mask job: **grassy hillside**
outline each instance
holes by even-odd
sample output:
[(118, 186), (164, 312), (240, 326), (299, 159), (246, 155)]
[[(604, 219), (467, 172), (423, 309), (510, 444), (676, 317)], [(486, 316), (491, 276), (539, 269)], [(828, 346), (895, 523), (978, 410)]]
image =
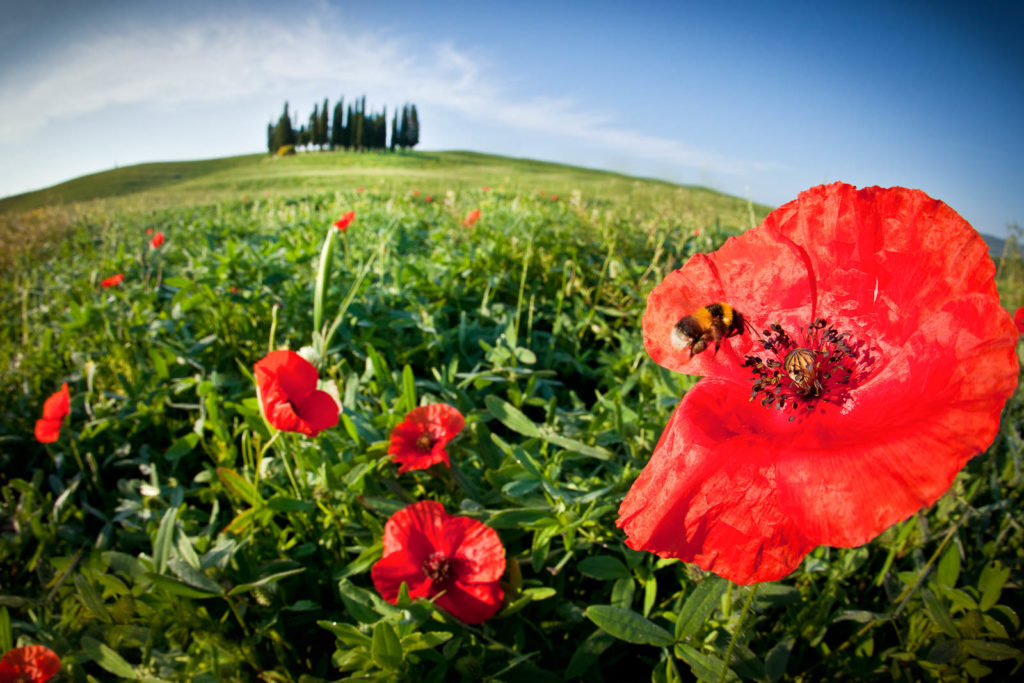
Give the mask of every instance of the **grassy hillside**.
[(141, 215), (163, 209), (260, 200), (298, 198), (323, 193), (336, 193), (361, 187), (371, 194), (396, 196), (416, 192), (442, 200), (448, 191), (457, 192), (489, 186), (507, 193), (542, 194), (566, 199), (575, 191), (587, 197), (600, 196), (603, 201), (643, 207), (674, 221), (747, 228), (765, 216), (769, 208), (703, 188), (678, 186), (663, 181), (635, 178), (614, 173), (526, 159), (519, 159), (462, 151), (444, 152), (380, 153), (312, 152), (283, 158), (260, 154), (208, 160), (141, 164), (84, 176), (52, 187), (0, 200), (0, 268), (61, 241), (79, 226), (92, 222), (104, 223), (113, 215)]

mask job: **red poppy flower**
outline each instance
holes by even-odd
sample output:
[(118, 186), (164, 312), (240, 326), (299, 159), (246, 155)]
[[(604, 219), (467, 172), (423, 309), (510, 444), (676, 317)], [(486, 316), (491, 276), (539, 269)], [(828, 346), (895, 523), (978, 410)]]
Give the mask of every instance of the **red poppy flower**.
[(464, 416), (455, 408), (446, 404), (432, 404), (415, 408), (406, 415), (404, 421), (392, 430), (388, 452), (400, 465), (399, 474), (412, 470), (425, 469), (434, 464), (443, 462), (446, 466), (450, 466), (450, 459), (445, 447), (465, 426)]
[(481, 212), (479, 208), (472, 210), (468, 212), (462, 224), (466, 227), (470, 227), (480, 218)]
[(145, 231), (146, 236), (148, 236), (152, 235), (154, 231), (152, 227), (148, 228)]
[(1019, 307), (1015, 312), (1013, 316), (1015, 323), (1020, 334), (1024, 334), (1024, 307)]
[(270, 353), (255, 364), (254, 371), (262, 408), (268, 422), (278, 430), (299, 432), (314, 438), (319, 432), (337, 425), (339, 412), (338, 405), (330, 394), (316, 389), (318, 377), (316, 368), (298, 354), (289, 350), (278, 350)]
[(105, 288), (113, 287), (122, 283), (124, 279), (124, 274), (119, 273), (112, 276), (108, 277), (101, 281), (101, 286)]
[(426, 203), (430, 203), (434, 200), (433, 199), (432, 195), (429, 195), (425, 197), (425, 201)]
[(557, 195), (552, 195), (550, 199), (554, 202), (555, 201), (557, 201), (558, 197)]
[(341, 216), (333, 225), (340, 231), (345, 231), (355, 218), (355, 210), (350, 210)]
[(60, 390), (51, 395), (44, 403), (43, 416), (35, 423), (35, 436), (40, 443), (51, 443), (58, 440), (60, 428), (64, 419), (70, 412), (69, 391), (65, 382)]
[(418, 196), (420, 193), (420, 191), (418, 190), (414, 190), (413, 192), (413, 196)]
[[(954, 210), (919, 191), (902, 188), (857, 188), (840, 183), (813, 188), (770, 214), (760, 226), (729, 240), (716, 253), (696, 255), (650, 292), (643, 321), (645, 345), (653, 360), (674, 371), (705, 375), (677, 406), (650, 460), (621, 505), (618, 522), (631, 547), (689, 561), (741, 584), (774, 580), (789, 574), (816, 545), (856, 547), (938, 499), (969, 459), (989, 446), (997, 431), (1002, 407), (1017, 385), (1016, 333), (1011, 318), (999, 305), (992, 262), (982, 239)], [(696, 312), (718, 348), (696, 353), (683, 319)], [(742, 315), (741, 334), (733, 334), (737, 319), (718, 305), (720, 329), (714, 334), (713, 302), (725, 302)]]
[(163, 232), (158, 232), (153, 235), (150, 244), (153, 249), (157, 249), (164, 243), (165, 239)]
[(484, 192), (488, 192), (491, 190), (490, 186), (485, 186), (487, 185), (483, 186), (483, 190)]
[(364, 191), (365, 191), (363, 187), (358, 187), (357, 190), (358, 193), (364, 193)]
[(40, 645), (33, 645), (11, 649), (0, 660), (0, 683), (43, 683), (55, 675), (60, 668), (60, 660), (56, 654), (47, 647)]
[(435, 603), (465, 623), (474, 624), (483, 622), (494, 615), (501, 606), (503, 595), (499, 582), (505, 568), (505, 550), (496, 531), (471, 518), (447, 515), (441, 504), (434, 501), (420, 501), (394, 513), (385, 525), (383, 541), (383, 557), (372, 567), (371, 577), (376, 589), (386, 601), (395, 605), (402, 582), (407, 584), (410, 598), (435, 598)]

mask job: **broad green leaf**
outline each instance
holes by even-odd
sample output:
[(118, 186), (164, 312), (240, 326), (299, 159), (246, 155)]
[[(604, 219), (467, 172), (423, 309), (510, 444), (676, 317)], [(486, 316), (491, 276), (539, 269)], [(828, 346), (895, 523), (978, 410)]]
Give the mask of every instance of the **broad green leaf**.
[(675, 628), (675, 640), (689, 639), (698, 633), (710, 616), (718, 607), (722, 596), (727, 589), (728, 583), (724, 580), (714, 576), (709, 576), (699, 583), (685, 601), (677, 617)]
[(254, 485), (247, 480), (232, 469), (224, 467), (218, 467), (216, 471), (219, 479), (229, 490), (250, 505), (255, 505), (259, 499), (258, 493)]
[(403, 401), (406, 412), (413, 410), (417, 405), (415, 382), (413, 371), (410, 365), (405, 365), (402, 372), (403, 390)]
[(206, 575), (186, 562), (178, 559), (173, 559), (168, 562), (168, 567), (183, 581), (189, 585), (203, 592), (215, 595), (223, 595), (224, 591), (221, 586)]
[(792, 637), (788, 637), (781, 640), (772, 647), (765, 658), (764, 666), (766, 675), (770, 683), (780, 680), (785, 673), (790, 655), (796, 639)]
[(297, 568), (275, 573), (255, 581), (234, 586), (228, 593), (229, 597), (242, 593), (270, 584), (274, 583), (286, 577), (301, 573), (305, 571), (304, 567)]
[(636, 644), (646, 644), (661, 647), (670, 647), (673, 643), (673, 637), (669, 632), (635, 612), (629, 609), (607, 605), (591, 605), (585, 611), (585, 616), (600, 628), (619, 639)]
[(1004, 585), (1010, 574), (1010, 568), (1004, 566), (997, 560), (986, 565), (981, 573), (978, 586), (981, 592), (981, 597), (979, 601), (979, 607), (982, 612), (986, 612), (998, 602)]
[(163, 574), (166, 569), (166, 564), (169, 557), (174, 538), (174, 533), (176, 529), (176, 523), (177, 507), (171, 507), (166, 510), (161, 520), (153, 545), (153, 557), (156, 573)]
[(400, 641), (402, 652), (407, 653), (425, 649), (431, 649), (449, 640), (453, 637), (453, 633), (431, 631), (423, 633), (415, 633), (402, 637)]
[(312, 511), (316, 507), (314, 503), (310, 502), (278, 495), (271, 498), (266, 503), (269, 508), (276, 511), (281, 512)]
[(81, 646), (89, 656), (101, 667), (110, 673), (123, 678), (134, 679), (138, 677), (133, 667), (116, 652), (105, 644), (85, 635), (81, 640)]
[(1012, 659), (1023, 656), (1024, 652), (1020, 650), (1002, 643), (972, 639), (968, 639), (961, 642), (965, 650), (972, 655), (986, 661), (996, 661)]
[(182, 581), (164, 575), (152, 573), (147, 573), (145, 576), (157, 587), (169, 593), (183, 597), (197, 599), (206, 599), (218, 597), (224, 594), (222, 590), (218, 593), (197, 588)]
[(489, 393), (484, 400), (485, 404), (489, 412), (511, 430), (526, 436), (535, 438), (540, 437), (540, 429), (526, 415), (510, 404)]
[(603, 630), (599, 629), (590, 635), (574, 652), (564, 673), (564, 680), (575, 680), (596, 663), (601, 654), (615, 642), (615, 637)]
[(200, 438), (198, 434), (191, 432), (176, 440), (167, 450), (163, 457), (172, 462), (178, 460), (192, 452), (198, 443)]
[(675, 647), (675, 655), (685, 661), (690, 667), (695, 676), (700, 680), (717, 682), (721, 680), (723, 668), (726, 673), (725, 680), (730, 682), (740, 680), (732, 670), (727, 668), (722, 660), (716, 657), (702, 653), (686, 643), (677, 643)]
[(338, 639), (350, 646), (355, 647), (364, 647), (369, 648), (371, 645), (371, 638), (362, 632), (356, 627), (348, 623), (323, 620), (318, 620), (317, 625), (332, 632)]
[(930, 590), (922, 590), (922, 598), (928, 613), (931, 618), (941, 631), (951, 638), (956, 639), (960, 635), (952, 618), (947, 609), (937, 597)]
[(396, 670), (401, 666), (403, 655), (402, 646), (392, 626), (386, 622), (380, 621), (374, 627), (372, 634), (371, 654), (375, 662), (382, 668), (390, 670)]
[(590, 577), (603, 580), (612, 580), (629, 576), (629, 571), (624, 563), (619, 559), (609, 555), (600, 555), (584, 558), (578, 565), (578, 570), (583, 574)]
[(950, 588), (955, 588), (961, 569), (961, 561), (959, 548), (956, 542), (952, 542), (945, 551), (937, 564), (936, 575), (939, 582)]
[(551, 510), (543, 508), (510, 508), (512, 509), (502, 510), (495, 513), (487, 520), (487, 526), (496, 529), (502, 529), (517, 528), (529, 524), (549, 515)]
[(104, 604), (100, 595), (86, 578), (79, 574), (74, 575), (74, 583), (79, 596), (86, 607), (95, 617), (106, 623), (113, 623), (113, 620)]

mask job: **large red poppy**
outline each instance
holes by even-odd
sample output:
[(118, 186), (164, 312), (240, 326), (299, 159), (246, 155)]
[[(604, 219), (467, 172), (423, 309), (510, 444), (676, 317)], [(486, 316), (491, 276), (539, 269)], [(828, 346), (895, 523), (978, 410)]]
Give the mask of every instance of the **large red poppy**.
[(57, 673), (60, 667), (60, 661), (57, 655), (51, 650), (41, 645), (30, 645), (9, 650), (0, 660), (0, 683), (44, 683)]
[(1020, 307), (1015, 311), (1014, 316), (1014, 321), (1017, 327), (1020, 334), (1024, 334), (1024, 307)]
[(326, 392), (317, 390), (318, 375), (316, 369), (298, 354), (289, 350), (277, 350), (270, 353), (255, 364), (254, 371), (262, 408), (268, 422), (276, 429), (303, 433), (314, 438), (321, 431), (335, 426), (338, 422), (339, 408), (333, 397)]
[[(695, 256), (650, 292), (643, 322), (645, 344), (653, 360), (674, 371), (705, 375), (677, 406), (650, 460), (621, 505), (618, 522), (631, 547), (689, 561), (741, 584), (773, 580), (788, 574), (817, 545), (857, 547), (939, 498), (968, 459), (989, 447), (997, 431), (1002, 407), (1017, 385), (1016, 331), (1011, 317), (999, 305), (993, 265), (983, 240), (954, 210), (919, 191), (902, 188), (857, 188), (838, 183), (814, 188), (771, 213), (760, 226), (729, 240), (716, 253)], [(720, 338), (721, 347), (691, 355), (676, 327), (682, 318), (716, 301), (731, 304), (746, 320), (744, 333)]]
[(65, 382), (60, 390), (51, 395), (44, 403), (42, 416), (36, 423), (34, 432), (38, 441), (42, 443), (51, 443), (58, 440), (60, 428), (64, 419), (70, 412), (69, 391)]
[(425, 469), (434, 464), (443, 462), (446, 466), (450, 466), (450, 459), (445, 447), (463, 428), (465, 424), (464, 417), (455, 407), (445, 404), (433, 404), (412, 409), (406, 416), (404, 420), (392, 430), (388, 453), (400, 464), (399, 473), (419, 469)]
[(478, 207), (468, 212), (462, 224), (466, 227), (470, 227), (477, 222), (481, 215), (481, 211)]
[(156, 232), (153, 236), (150, 242), (150, 246), (154, 249), (158, 249), (165, 241), (165, 235), (161, 232)]
[(396, 604), (402, 582), (407, 584), (410, 598), (435, 598), (435, 603), (465, 623), (481, 623), (494, 615), (501, 606), (503, 595), (499, 582), (505, 568), (505, 550), (496, 531), (471, 518), (447, 515), (441, 504), (434, 501), (420, 501), (394, 513), (385, 525), (383, 543), (383, 556), (372, 568), (371, 575), (375, 588), (387, 602)]

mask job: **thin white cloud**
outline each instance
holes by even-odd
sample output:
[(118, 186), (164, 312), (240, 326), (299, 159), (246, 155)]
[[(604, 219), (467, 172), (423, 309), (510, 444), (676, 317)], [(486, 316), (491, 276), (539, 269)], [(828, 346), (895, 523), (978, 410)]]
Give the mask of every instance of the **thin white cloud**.
[(317, 87), (321, 92), (372, 92), (376, 101), (414, 101), (422, 108), (431, 107), (457, 112), (473, 119), (510, 128), (573, 138), (610, 150), (684, 166), (704, 168), (727, 174), (749, 173), (772, 167), (762, 162), (724, 158), (712, 151), (618, 127), (605, 115), (592, 113), (571, 98), (519, 97), (495, 85), (480, 62), (448, 42), (421, 50), (396, 37), (352, 31), (337, 16), (324, 22), (322, 6), (318, 21), (282, 22), (269, 15), (197, 17), (170, 27), (129, 22), (51, 52), (48, 61), (0, 75), (0, 98), (5, 104), (0, 122), (0, 140), (14, 140), (47, 124), (123, 105), (179, 105), (231, 102), (272, 92), (288, 92), (304, 85)]

